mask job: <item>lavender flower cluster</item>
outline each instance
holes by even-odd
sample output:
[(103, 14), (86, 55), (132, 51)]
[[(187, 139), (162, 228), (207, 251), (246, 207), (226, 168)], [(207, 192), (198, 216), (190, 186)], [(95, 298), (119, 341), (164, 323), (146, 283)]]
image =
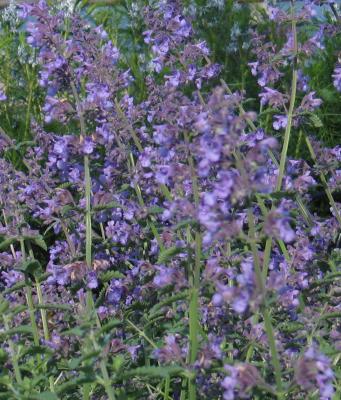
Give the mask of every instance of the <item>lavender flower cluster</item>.
[[(3, 338), (0, 355), (0, 392), (8, 399), (263, 399), (337, 398), (341, 394), (338, 382), (341, 349), (340, 304), (341, 252), (339, 248), (341, 221), (340, 184), (341, 147), (327, 148), (308, 135), (309, 120), (322, 102), (309, 87), (309, 78), (303, 74), (305, 65), (312, 53), (323, 50), (323, 37), (340, 35), (340, 21), (317, 24), (315, 1), (287, 10), (268, 6), (270, 31), (257, 31), (252, 39), (253, 59), (249, 65), (260, 87), (260, 112), (244, 109), (247, 93), (231, 90), (223, 80), (219, 81), (220, 66), (212, 62), (207, 44), (197, 39), (189, 20), (183, 14), (180, 1), (155, 1), (143, 9), (146, 28), (142, 34), (150, 56), (145, 98), (137, 103), (133, 88), (134, 77), (116, 46), (101, 26), (93, 27), (83, 15), (57, 10), (41, 1), (18, 6), (18, 16), (23, 22), (27, 42), (34, 50), (39, 68), (39, 84), (46, 94), (42, 122), (31, 121), (34, 137), (18, 169), (7, 158), (18, 145), (4, 136), (0, 138), (0, 201), (2, 212), (0, 219), (0, 334)], [(287, 149), (293, 130), (301, 130), (310, 155), (306, 160), (290, 158)], [(329, 80), (341, 92), (339, 65)], [(273, 34), (285, 36), (282, 48), (277, 48), (270, 38)], [(316, 28), (308, 37), (300, 32), (311, 20)], [(269, 127), (263, 124), (261, 116), (266, 110), (273, 119)], [(69, 134), (48, 132), (51, 121)], [(8, 99), (0, 86), (0, 102)]]

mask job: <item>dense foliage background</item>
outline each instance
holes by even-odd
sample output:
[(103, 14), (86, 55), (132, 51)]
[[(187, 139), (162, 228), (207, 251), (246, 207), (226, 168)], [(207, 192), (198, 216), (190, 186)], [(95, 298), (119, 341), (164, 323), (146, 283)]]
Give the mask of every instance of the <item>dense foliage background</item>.
[(202, 0), (39, 1), (27, 4), (12, 2), (0, 11), (0, 186), (0, 340), (0, 399), (180, 399), (340, 399), (341, 327), (340, 323), (341, 233), (341, 12), (336, 1), (282, 1), (274, 2)]

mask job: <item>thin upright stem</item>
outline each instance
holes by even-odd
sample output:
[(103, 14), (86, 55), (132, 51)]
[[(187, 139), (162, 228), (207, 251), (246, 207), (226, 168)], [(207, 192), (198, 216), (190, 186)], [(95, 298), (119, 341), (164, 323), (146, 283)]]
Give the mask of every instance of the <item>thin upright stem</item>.
[(89, 158), (86, 154), (84, 157), (84, 163), (85, 185), (86, 212), (85, 216), (86, 222), (86, 262), (88, 269), (91, 269), (92, 263), (92, 232), (91, 209), (91, 181), (89, 163)]
[[(9, 338), (8, 343), (11, 357), (15, 376), (17, 383), (20, 384), (22, 383), (22, 378), (20, 370), (17, 359), (17, 355), (15, 349), (13, 341)], [(4, 326), (6, 330), (10, 329), (8, 318), (6, 315), (3, 315)]]
[[(192, 273), (189, 308), (189, 348), (190, 346), (189, 360), (192, 364), (196, 361), (199, 345), (198, 339), (200, 322), (199, 311), (200, 272), (201, 268), (201, 254), (202, 240), (200, 231), (197, 229), (195, 233), (195, 254), (194, 267)], [(189, 149), (188, 160), (191, 176), (193, 197), (196, 208), (199, 206), (199, 185), (197, 175), (195, 169), (194, 161)], [(189, 379), (188, 386), (190, 400), (196, 400), (196, 387), (194, 379)], [(189, 136), (185, 133), (185, 139), (189, 148), (190, 146)]]
[(266, 299), (266, 289), (263, 275), (260, 266), (260, 261), (257, 247), (256, 242), (256, 238), (254, 218), (253, 213), (251, 209), (249, 209), (248, 212), (249, 234), (249, 238), (253, 255), (253, 257), (255, 272), (257, 285), (261, 294), (262, 298), (262, 303), (260, 309), (262, 315), (264, 320), (265, 330), (267, 335), (274, 372), (277, 389), (277, 393), (276, 393), (278, 400), (282, 400), (284, 397), (283, 391), (282, 376), (281, 367), (278, 353), (276, 345), (274, 331), (269, 312), (267, 308)]
[[(26, 299), (29, 311), (30, 319), (33, 332), (34, 344), (39, 347), (39, 333), (35, 317), (35, 309), (33, 300), (32, 291), (30, 284), (27, 277), (25, 277), (26, 287), (25, 285)], [(25, 263), (26, 259), (26, 256), (25, 243), (23, 238), (20, 238), (20, 244), (22, 256), (22, 259)]]
[(31, 113), (31, 109), (33, 97), (33, 86), (32, 79), (30, 76), (29, 69), (27, 65), (26, 67), (27, 79), (29, 83), (29, 92), (28, 96), (26, 113), (25, 124), (24, 139), (27, 140), (29, 136), (30, 120)]
[(284, 140), (281, 155), (279, 168), (279, 172), (276, 186), (276, 190), (279, 191), (281, 190), (283, 180), (285, 171), (286, 161), (290, 139), (293, 119), (293, 115), (295, 104), (296, 99), (297, 83), (298, 72), (297, 67), (297, 59), (298, 49), (297, 32), (296, 21), (294, 13), (294, 1), (292, 0), (292, 24), (293, 50), (293, 65), (291, 87), (291, 91), (289, 107), (287, 115), (287, 124), (285, 130)]
[[(86, 234), (86, 241), (85, 245), (86, 249), (85, 259), (88, 270), (92, 270), (92, 230), (91, 207), (91, 190), (92, 186), (90, 170), (90, 164), (89, 155), (84, 155), (84, 176), (85, 194), (86, 208), (85, 212)], [(85, 138), (86, 132), (85, 118), (84, 117), (79, 96), (76, 87), (72, 81), (71, 86), (76, 103), (77, 111), (80, 123), (81, 135), (81, 140)], [(105, 360), (101, 360), (100, 367), (106, 392), (108, 396), (109, 400), (115, 400), (115, 395), (110, 383), (110, 379)], [(86, 295), (86, 309), (90, 319), (94, 316), (98, 328), (101, 327), (100, 321), (96, 312), (91, 290), (88, 288)], [(86, 384), (83, 389), (83, 399), (88, 400), (90, 397), (90, 385)]]

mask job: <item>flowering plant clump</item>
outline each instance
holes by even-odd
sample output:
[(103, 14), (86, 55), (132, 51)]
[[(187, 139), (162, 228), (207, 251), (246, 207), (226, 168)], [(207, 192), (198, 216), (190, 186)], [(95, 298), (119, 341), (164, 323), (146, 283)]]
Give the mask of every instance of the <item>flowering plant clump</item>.
[[(316, 113), (323, 102), (309, 84), (308, 67), (315, 52), (323, 53), (325, 41), (340, 36), (340, 19), (335, 2), (309, 2), (277, 8), (268, 6), (257, 15), (263, 20), (258, 29), (250, 33), (249, 66), (257, 84), (259, 101), (249, 102), (247, 90), (233, 90), (222, 77), (223, 66), (213, 60), (208, 44), (198, 36), (179, 0), (153, 1), (140, 8), (145, 26), (140, 38), (144, 43), (146, 56), (140, 72), (144, 74), (144, 94), (136, 94), (136, 79), (119, 47), (102, 26), (94, 24), (75, 7), (55, 7), (42, 0), (12, 7), (32, 58), (43, 105), (28, 117), (33, 140), (20, 144), (0, 130), (0, 288), (0, 337), (0, 399), (167, 399), (337, 399), (341, 394), (339, 380), (341, 347), (340, 304), (341, 252), (340, 248), (341, 218), (340, 186), (341, 146), (326, 147), (311, 135), (321, 122)], [(306, 150), (306, 159), (293, 157), (290, 150), (296, 137)], [(329, 76), (331, 87), (340, 92), (340, 68), (335, 59), (335, 69)], [(10, 100), (5, 85), (0, 85), (0, 107)], [(332, 14), (323, 21), (318, 13), (321, 7), (330, 6)]]

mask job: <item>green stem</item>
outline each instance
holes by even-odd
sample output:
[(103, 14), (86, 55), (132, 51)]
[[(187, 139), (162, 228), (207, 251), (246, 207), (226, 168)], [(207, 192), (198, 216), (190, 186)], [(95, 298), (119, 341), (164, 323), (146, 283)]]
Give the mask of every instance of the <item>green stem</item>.
[[(22, 378), (20, 370), (17, 359), (16, 351), (15, 350), (13, 341), (10, 339), (9, 338), (8, 343), (12, 360), (13, 367), (16, 380), (18, 384), (21, 384), (22, 382)], [(3, 315), (4, 326), (6, 330), (9, 330), (10, 328), (7, 316), (5, 315)]]
[(32, 294), (31, 288), (27, 282), (26, 291), (26, 298), (29, 310), (30, 319), (33, 331), (34, 342), (35, 346), (39, 346), (39, 335), (38, 330), (35, 319), (35, 311)]
[[(73, 95), (75, 99), (76, 105), (77, 114), (79, 119), (81, 135), (83, 138), (84, 139), (86, 135), (86, 126), (84, 117), (83, 112), (81, 106), (81, 102), (78, 94), (77, 89), (74, 83), (74, 82), (71, 81), (70, 85), (72, 90)], [(73, 75), (73, 71), (71, 74)]]
[(29, 91), (27, 105), (26, 114), (25, 123), (24, 140), (27, 140), (29, 135), (30, 121), (31, 109), (33, 97), (33, 86), (32, 79), (31, 79), (28, 66), (26, 66), (26, 69), (27, 79), (29, 82)]
[[(48, 326), (47, 315), (46, 310), (42, 309), (40, 310), (42, 321), (43, 327), (44, 337), (46, 341), (50, 338)], [(41, 287), (40, 283), (38, 279), (36, 279), (36, 286), (38, 298), (38, 302), (40, 305), (44, 304), (43, 296)], [(51, 392), (55, 392), (54, 384), (54, 380), (52, 376), (50, 376), (49, 379), (49, 383)]]
[[(40, 309), (40, 312), (42, 321), (44, 337), (45, 341), (49, 340), (49, 332), (48, 327), (47, 314), (45, 309)], [(43, 295), (40, 282), (38, 278), (35, 279), (36, 284), (36, 288), (37, 292), (39, 306), (44, 304)], [(49, 378), (49, 383), (51, 392), (55, 392), (54, 383), (54, 379), (51, 375)], [(34, 259), (34, 254), (30, 243), (27, 244), (31, 259)]]
[(294, 44), (294, 55), (292, 77), (291, 89), (290, 102), (288, 111), (287, 116), (287, 124), (285, 130), (284, 141), (281, 156), (279, 168), (279, 173), (276, 186), (276, 190), (280, 192), (284, 176), (286, 161), (291, 132), (293, 117), (294, 108), (296, 99), (297, 83), (298, 72), (297, 69), (297, 58), (298, 48), (297, 35), (296, 20), (294, 14), (293, 0), (292, 1), (292, 32)]
[(140, 329), (131, 321), (128, 318), (127, 320), (128, 324), (143, 338), (155, 349), (158, 349), (158, 347), (155, 342), (151, 339)]
[[(201, 268), (201, 253), (202, 241), (201, 234), (198, 229), (195, 233), (195, 257), (194, 268), (192, 272), (192, 287), (190, 291), (189, 316), (189, 346), (190, 350), (189, 355), (189, 360), (192, 365), (196, 361), (199, 345), (198, 339), (200, 322), (199, 311), (200, 272)], [(199, 186), (193, 158), (189, 152), (188, 161), (190, 167), (192, 183), (192, 189), (195, 206), (199, 207)], [(196, 400), (196, 387), (194, 379), (189, 379), (188, 382), (189, 400)], [(185, 134), (185, 140), (189, 146), (189, 138), (187, 134)]]
[(164, 398), (164, 400), (168, 400), (169, 399), (170, 387), (170, 376), (167, 376), (165, 380)]
[[(106, 365), (106, 363), (105, 359), (101, 359), (100, 363), (100, 367), (103, 379), (103, 385), (105, 388), (109, 400), (115, 400), (115, 394), (114, 394), (110, 379)], [(92, 331), (91, 338), (94, 348), (97, 351), (101, 350), (101, 349), (97, 342), (93, 333)]]
[(272, 244), (272, 237), (268, 237), (266, 241), (264, 252), (263, 266), (262, 268), (263, 280), (266, 281), (268, 275), (269, 261), (270, 263)]
[[(89, 162), (89, 158), (86, 154), (84, 157), (85, 189), (86, 205), (86, 213), (85, 217), (86, 221), (86, 263), (89, 270), (91, 270), (92, 266), (92, 232), (91, 209), (91, 180)], [(110, 400), (115, 400), (115, 396), (112, 388), (110, 382), (108, 371), (106, 365), (105, 360), (100, 360), (100, 367), (104, 383), (104, 386), (109, 399)], [(91, 289), (87, 289), (86, 306), (89, 317), (93, 315), (96, 321), (97, 326), (101, 326), (98, 316), (96, 312), (93, 300)], [(86, 399), (89, 394), (89, 387), (85, 385), (83, 396)]]
[(276, 346), (274, 331), (269, 312), (268, 311), (267, 306), (264, 302), (266, 295), (266, 289), (264, 281), (264, 277), (261, 270), (259, 256), (257, 247), (256, 242), (256, 236), (253, 212), (250, 208), (248, 211), (248, 217), (250, 242), (253, 255), (254, 264), (256, 279), (257, 284), (262, 296), (262, 303), (260, 308), (264, 321), (265, 328), (269, 344), (271, 357), (274, 370), (275, 378), (277, 389), (277, 398), (280, 400), (284, 398), (282, 380), (282, 376), (280, 363), (278, 353)]
[[(30, 319), (32, 327), (33, 332), (34, 344), (39, 347), (39, 333), (35, 318), (35, 309), (33, 299), (31, 286), (29, 282), (27, 277), (25, 275), (25, 284), (26, 282), (25, 291), (26, 299), (29, 311)], [(20, 237), (20, 244), (23, 262), (27, 261), (26, 260), (26, 255), (24, 239)]]
[(270, 315), (265, 305), (262, 309), (262, 313), (263, 315), (265, 328), (270, 348), (270, 352), (274, 369), (275, 374), (275, 378), (277, 389), (277, 397), (279, 400), (284, 399), (282, 380), (281, 366), (278, 354), (275, 340), (274, 331)]
[(89, 159), (88, 155), (84, 155), (84, 164), (85, 184), (85, 188), (86, 210), (85, 216), (86, 228), (86, 263), (89, 270), (91, 269), (92, 265), (92, 232), (91, 209), (91, 181), (89, 163)]
[[(91, 180), (89, 155), (84, 155), (84, 176), (86, 207), (85, 219), (86, 225), (86, 252), (85, 257), (88, 270), (92, 270), (92, 231), (91, 208), (91, 186), (92, 188)], [(86, 133), (86, 128), (85, 121), (80, 101), (76, 87), (72, 81), (71, 86), (74, 97), (75, 98), (77, 111), (80, 123), (81, 137), (84, 140)], [(101, 359), (100, 366), (106, 392), (108, 396), (109, 400), (115, 400), (115, 396), (111, 386), (108, 372), (105, 361)], [(91, 290), (88, 288), (86, 296), (86, 309), (90, 320), (94, 316), (97, 326), (101, 326), (94, 304)], [(86, 400), (90, 399), (90, 385), (85, 383), (83, 390), (83, 399)]]
[(109, 400), (115, 400), (115, 395), (111, 384), (110, 379), (106, 365), (106, 361), (105, 360), (101, 360), (100, 363), (101, 372), (104, 380), (104, 386)]

